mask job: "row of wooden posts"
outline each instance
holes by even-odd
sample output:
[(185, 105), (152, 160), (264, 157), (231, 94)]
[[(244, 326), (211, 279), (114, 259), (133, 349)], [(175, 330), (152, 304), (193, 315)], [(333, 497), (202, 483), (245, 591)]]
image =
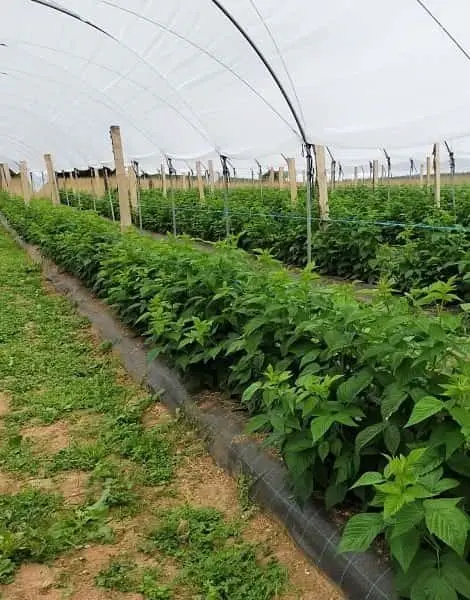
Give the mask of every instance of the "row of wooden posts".
[[(137, 208), (138, 189), (136, 173), (132, 167), (126, 169), (124, 159), (123, 145), (119, 126), (111, 126), (110, 133), (115, 165), (116, 179), (119, 199), (121, 227), (125, 229), (131, 225), (131, 207)], [(328, 184), (324, 146), (316, 145), (314, 151), (316, 166), (316, 176), (320, 217), (324, 220), (328, 219), (329, 212), (328, 199)], [(435, 144), (433, 162), (429, 155), (426, 160), (426, 186), (431, 186), (431, 165), (434, 161), (433, 178), (435, 203), (440, 207), (440, 175), (439, 144)], [(48, 181), (48, 192), (53, 204), (60, 204), (60, 199), (58, 182), (51, 154), (45, 154), (44, 158)], [(294, 205), (297, 201), (298, 190), (295, 158), (286, 158), (288, 169), (288, 178), (291, 200)], [(30, 176), (26, 161), (21, 161), (20, 168), (21, 191), (25, 201), (29, 203), (32, 196), (32, 190)], [(12, 191), (10, 171), (6, 164), (0, 164), (0, 189)], [(205, 188), (201, 162), (197, 160), (196, 167), (197, 184), (201, 201), (205, 201)], [(214, 190), (216, 185), (213, 161), (208, 160), (208, 181), (211, 194)], [(372, 174), (372, 184), (374, 188), (379, 182), (379, 160), (374, 160)], [(166, 196), (169, 188), (163, 164), (161, 172), (162, 192)], [(99, 196), (96, 185), (97, 179), (96, 169), (91, 169), (92, 175), (91, 179), (92, 193)], [(285, 179), (284, 167), (279, 167), (279, 188), (284, 187)], [(270, 168), (267, 182), (271, 186), (275, 186), (275, 173), (273, 168)], [(420, 185), (424, 187), (424, 165), (420, 167)], [(353, 183), (358, 184), (358, 167), (355, 166)], [(183, 176), (183, 189), (187, 188), (188, 180)], [(384, 178), (384, 169), (382, 165), (382, 182)]]

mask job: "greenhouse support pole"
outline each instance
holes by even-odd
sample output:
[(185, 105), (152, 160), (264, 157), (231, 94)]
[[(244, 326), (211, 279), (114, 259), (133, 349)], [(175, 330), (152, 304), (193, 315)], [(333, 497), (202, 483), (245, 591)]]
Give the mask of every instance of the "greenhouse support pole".
[(115, 164), (119, 198), (120, 218), (121, 230), (125, 230), (132, 225), (131, 215), (129, 203), (128, 182), (125, 169), (122, 142), (120, 128), (119, 126), (111, 126), (110, 131)]
[(161, 165), (162, 191), (162, 193), (165, 198), (167, 197), (167, 187), (166, 176), (165, 167), (163, 163)]
[(288, 158), (287, 161), (288, 165), (288, 169), (290, 190), (291, 203), (296, 206), (298, 197), (297, 180), (295, 158)]
[(131, 165), (131, 169), (134, 174), (135, 178), (136, 186), (136, 196), (137, 208), (139, 224), (139, 229), (141, 233), (143, 230), (142, 212), (141, 201), (141, 184), (140, 167), (138, 161), (134, 161)]
[[(98, 183), (98, 177), (95, 168), (91, 167), (90, 170), (91, 175), (90, 179), (91, 185), (91, 190), (94, 197), (95, 198), (99, 196)], [(96, 206), (95, 209), (96, 211)]]
[(182, 175), (182, 188), (185, 192), (188, 188), (188, 183), (187, 176), (184, 172)]
[(426, 158), (426, 185), (429, 190), (431, 183), (431, 158), (432, 157), (428, 156)]
[(65, 195), (65, 198), (67, 206), (70, 206), (69, 194), (68, 189), (68, 185), (66, 172), (63, 169), (62, 173), (63, 181), (63, 187)]
[(434, 193), (435, 207), (440, 208), (441, 177), (440, 160), (440, 144), (435, 142), (433, 151), (434, 165)]
[(75, 187), (77, 190), (78, 204), (79, 210), (82, 210), (81, 195), (79, 186), (78, 179), (76, 172), (76, 169), (73, 170), (73, 175), (75, 183)]
[(320, 220), (324, 221), (328, 220), (329, 216), (328, 189), (328, 184), (326, 170), (325, 147), (321, 145), (315, 145), (314, 147), (317, 179), (318, 184), (319, 202)]
[(110, 211), (112, 219), (113, 223), (114, 222), (116, 221), (112, 196), (112, 194), (109, 182), (107, 170), (105, 167), (103, 170), (104, 187), (105, 189), (105, 195), (107, 196), (110, 206)]
[(353, 182), (354, 180), (354, 185), (357, 185), (358, 181), (358, 168), (356, 165), (354, 168), (354, 177)]
[(227, 157), (223, 155), (220, 155), (222, 166), (223, 179), (224, 191), (224, 218), (226, 225), (226, 237), (228, 238), (230, 235), (230, 227), (229, 204), (229, 191), (230, 173), (227, 162)]
[(280, 167), (279, 168), (278, 174), (279, 182), (278, 180), (279, 185), (279, 189), (282, 190), (284, 187), (284, 167), (282, 166)]
[[(311, 265), (312, 261), (312, 205), (314, 182), (314, 174), (313, 157), (312, 152), (313, 148), (311, 144), (305, 144), (306, 168), (306, 185), (307, 189), (306, 200), (307, 224), (307, 265)], [(323, 154), (323, 161), (324, 159), (324, 152)]]
[(0, 165), (0, 189), (3, 191), (8, 192), (8, 186), (5, 171), (4, 165), (2, 162)]
[(137, 187), (137, 177), (133, 166), (132, 165), (128, 167), (129, 194), (131, 206), (134, 210), (138, 208)]
[(45, 154), (44, 157), (47, 172), (48, 176), (49, 187), (51, 200), (53, 205), (60, 205), (60, 200), (57, 182), (51, 154)]
[(28, 170), (27, 161), (20, 161), (20, 172), (22, 191), (23, 197), (26, 204), (29, 204), (31, 200), (31, 188), (29, 175)]
[(379, 164), (377, 159), (376, 158), (373, 162), (372, 177), (372, 182), (374, 191), (375, 190), (377, 186), (378, 182), (378, 164)]
[(214, 192), (215, 184), (215, 180), (214, 169), (213, 160), (209, 159), (208, 162), (209, 179), (210, 193), (213, 194)]
[(205, 200), (204, 183), (203, 184), (202, 171), (201, 163), (202, 162), (198, 161), (196, 163), (196, 167), (197, 181), (200, 200), (202, 202), (206, 201)]
[(274, 187), (274, 183), (275, 179), (274, 174), (274, 168), (272, 167), (270, 167), (269, 172), (269, 183), (271, 187)]
[(9, 166), (7, 163), (3, 163), (2, 166), (3, 177), (5, 184), (5, 188), (8, 192), (11, 188), (11, 176)]
[[(172, 219), (173, 235), (176, 236), (177, 234), (177, 226), (176, 209), (174, 188), (173, 181), (173, 176), (176, 175), (176, 170), (173, 165), (171, 157), (166, 157), (166, 159), (169, 171), (170, 187), (170, 195), (172, 215)], [(166, 173), (165, 172), (164, 166), (162, 164), (162, 174)]]
[(421, 189), (423, 186), (424, 188), (424, 165), (422, 162), (420, 165), (419, 180)]

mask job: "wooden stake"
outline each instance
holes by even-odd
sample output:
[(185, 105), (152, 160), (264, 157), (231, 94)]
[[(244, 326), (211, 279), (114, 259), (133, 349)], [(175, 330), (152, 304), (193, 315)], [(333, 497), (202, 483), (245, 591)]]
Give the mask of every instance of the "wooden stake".
[(20, 172), (22, 191), (23, 197), (26, 204), (30, 203), (32, 194), (31, 190), (31, 186), (28, 168), (26, 161), (20, 161)]
[(90, 174), (91, 174), (90, 178), (91, 188), (91, 192), (93, 196), (98, 197), (97, 180), (96, 169), (92, 167), (90, 169)]
[(324, 146), (318, 145), (314, 146), (315, 153), (316, 171), (319, 194), (319, 202), (320, 216), (321, 220), (327, 220), (329, 217), (328, 192), (328, 184), (326, 171), (325, 150)]
[(290, 190), (291, 201), (294, 206), (297, 202), (298, 195), (297, 184), (297, 178), (296, 171), (295, 158), (288, 158), (287, 161), (288, 165), (288, 169)]
[(11, 178), (10, 169), (7, 163), (6, 162), (3, 166), (5, 180), (6, 182), (7, 190), (11, 190)]
[(275, 179), (274, 174), (274, 168), (272, 167), (270, 167), (269, 172), (269, 184), (273, 187), (274, 187), (274, 183)]
[(165, 165), (163, 162), (161, 165), (162, 191), (163, 197), (167, 197), (168, 190), (167, 185), (166, 174)]
[(130, 201), (132, 209), (137, 209), (138, 202), (137, 201), (137, 179), (136, 174), (132, 165), (128, 167), (129, 194)]
[(435, 203), (436, 207), (440, 208), (440, 201), (441, 181), (440, 177), (441, 173), (440, 168), (440, 144), (436, 143), (434, 146), (434, 193)]
[(426, 186), (429, 188), (431, 184), (431, 158), (432, 157), (428, 156), (426, 158)]
[(199, 195), (201, 202), (205, 202), (205, 196), (203, 180), (202, 175), (201, 162), (197, 160), (196, 165), (197, 181), (198, 185)]
[(8, 168), (8, 166), (2, 163), (1, 165), (0, 163), (0, 189), (3, 191), (8, 192), (9, 188), (8, 183), (6, 172)]
[(119, 126), (111, 126), (110, 133), (115, 164), (118, 189), (120, 213), (120, 218), (121, 230), (125, 230), (132, 225), (131, 215), (129, 203), (129, 194), (128, 181), (125, 169), (122, 142), (120, 128)]
[(376, 187), (378, 183), (378, 167), (379, 163), (378, 160), (374, 160), (373, 163), (373, 189), (375, 190)]
[(60, 203), (59, 191), (51, 154), (45, 154), (44, 157), (47, 172), (48, 176), (48, 182), (52, 204), (55, 205), (59, 205)]
[(279, 167), (278, 176), (279, 182), (279, 189), (283, 189), (284, 187), (284, 167), (280, 166), (282, 167)]
[(215, 179), (213, 162), (214, 161), (210, 160), (208, 161), (209, 179), (210, 191), (212, 195), (214, 193), (215, 183)]
[(421, 188), (422, 187), (424, 187), (424, 165), (422, 162), (420, 165), (419, 179)]

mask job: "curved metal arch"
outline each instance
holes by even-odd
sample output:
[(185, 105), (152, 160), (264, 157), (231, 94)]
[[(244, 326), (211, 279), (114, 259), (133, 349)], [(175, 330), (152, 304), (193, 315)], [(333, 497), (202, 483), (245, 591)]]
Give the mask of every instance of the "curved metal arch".
[[(100, 103), (111, 108), (121, 114), (125, 119), (163, 154), (163, 149), (156, 145), (154, 139), (149, 136), (146, 131), (137, 126), (131, 118), (124, 112), (120, 109), (118, 104), (112, 103), (112, 106), (100, 100)], [(156, 99), (164, 104), (168, 108), (172, 110), (187, 123), (191, 125), (191, 121), (187, 120), (173, 105), (160, 96), (156, 95), (150, 87), (145, 86), (138, 82), (132, 79), (125, 79), (131, 82), (137, 87), (147, 92)], [(55, 48), (22, 40), (16, 40), (16, 45), (22, 45), (45, 49), (52, 52), (61, 53), (68, 55), (80, 60), (87, 61), (85, 57), (73, 53), (68, 51), (59, 50)], [(119, 75), (119, 72), (106, 65), (92, 61), (88, 61), (89, 63), (113, 74)], [(67, 69), (48, 60), (41, 58), (40, 60), (46, 64), (58, 69), (63, 72), (68, 73)], [(88, 84), (91, 89), (108, 100), (110, 99), (102, 90)], [(88, 97), (94, 99), (91, 95), (86, 93), (80, 88), (81, 92)], [(50, 80), (60, 84), (63, 83), (52, 78), (48, 78)], [(193, 126), (194, 131), (200, 135), (200, 130)], [(48, 79), (42, 75), (40, 75), (40, 79)], [(69, 87), (73, 87), (67, 84), (63, 84)], [(27, 54), (33, 55), (28, 52)], [(84, 81), (82, 78), (80, 81)]]
[(203, 123), (190, 104), (188, 104), (184, 97), (168, 80), (168, 79), (157, 70), (154, 65), (129, 46), (104, 30), (92, 22), (84, 19), (75, 13), (69, 11), (58, 4), (49, 0), (30, 0), (30, 1), (54, 10), (59, 13), (74, 19), (94, 29), (103, 34), (136, 57), (138, 61), (144, 64), (158, 77), (163, 80), (175, 96), (179, 97), (184, 105), (190, 112), (201, 127), (197, 129), (194, 123), (174, 107), (172, 107), (189, 125), (211, 144), (215, 151), (217, 145), (210, 136)]
[(297, 132), (292, 126), (273, 105), (269, 102), (247, 81), (242, 77), (231, 67), (225, 63), (216, 56), (198, 44), (169, 27), (155, 20), (145, 16), (133, 10), (119, 6), (108, 0), (101, 0), (101, 2), (123, 12), (130, 14), (139, 19), (155, 26), (183, 41), (187, 43), (191, 46), (210, 58), (229, 72), (259, 98), (274, 114), (281, 119), (284, 123), (293, 133), (297, 134)]
[[(153, 139), (149, 136), (147, 132), (142, 129), (133, 122), (126, 113), (122, 111), (113, 103), (109, 104), (105, 102), (96, 99), (91, 95), (87, 93), (82, 89), (71, 84), (65, 83), (61, 80), (60, 82), (53, 78), (40, 74), (32, 73), (15, 69), (11, 69), (11, 72), (16, 73), (20, 73), (28, 77), (37, 78), (41, 80), (48, 81), (65, 87), (71, 89), (79, 89), (81, 94), (102, 105), (116, 112), (122, 116), (122, 118), (129, 122), (132, 126), (137, 131), (151, 143), (159, 151), (163, 153), (163, 150), (156, 145)], [(101, 93), (99, 89), (89, 86), (98, 93)], [(54, 123), (58, 120), (56, 118), (50, 123)], [(60, 67), (63, 71), (67, 70)], [(108, 98), (103, 93), (102, 95)]]
[(297, 125), (300, 135), (304, 144), (307, 146), (311, 145), (308, 141), (304, 127), (288, 93), (271, 65), (257, 45), (242, 26), (228, 10), (217, 0), (210, 0), (219, 10), (232, 24), (240, 33), (254, 51), (265, 67), (268, 71), (274, 81), (287, 104)]
[(257, 15), (270, 38), (281, 61), (283, 67), (286, 74), (295, 97), (297, 102), (298, 107), (300, 112), (300, 116), (305, 124), (305, 118), (300, 100), (293, 80), (287, 67), (287, 64), (279, 46), (270, 28), (264, 19), (255, 2), (255, 0), (249, 0), (253, 8)]
[(116, 38), (100, 27), (93, 23), (83, 18), (79, 15), (61, 6), (55, 2), (51, 0), (29, 0), (33, 3), (49, 8), (65, 15), (73, 18), (89, 26), (110, 38), (117, 41)]

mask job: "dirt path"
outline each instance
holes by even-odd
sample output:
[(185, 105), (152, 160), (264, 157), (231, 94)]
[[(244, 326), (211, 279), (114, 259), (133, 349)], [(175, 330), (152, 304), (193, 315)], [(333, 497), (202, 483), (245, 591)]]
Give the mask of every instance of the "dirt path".
[(168, 600), (172, 599), (231, 600), (339, 600), (343, 595), (297, 550), (281, 526), (248, 502), (246, 481), (234, 481), (215, 465), (190, 427), (181, 420), (174, 420), (164, 406), (128, 378), (106, 342), (101, 343), (90, 328), (64, 299), (47, 292), (38, 270), (4, 232), (0, 231), (0, 540), (0, 597), (5, 600)]

